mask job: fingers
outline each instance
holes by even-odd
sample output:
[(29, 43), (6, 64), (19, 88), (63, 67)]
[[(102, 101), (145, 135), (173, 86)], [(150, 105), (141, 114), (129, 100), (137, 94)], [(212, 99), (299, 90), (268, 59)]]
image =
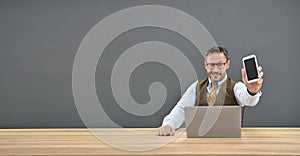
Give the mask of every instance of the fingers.
[(263, 74), (264, 74), (262, 70), (262, 67), (260, 65), (258, 68), (259, 76), (258, 74), (259, 78), (262, 78)]
[(160, 136), (161, 132), (161, 127), (159, 127), (158, 129), (157, 127), (156, 135)]
[(170, 135), (173, 136), (175, 135), (175, 129), (171, 128), (171, 132)]
[(261, 77), (257, 82), (260, 86), (261, 87), (263, 82), (263, 78)]
[(165, 134), (163, 129), (165, 128), (163, 127), (161, 127), (157, 129), (157, 135), (160, 136), (164, 136)]
[(263, 73), (262, 68), (260, 65), (258, 68), (259, 76), (258, 74), (259, 80), (256, 82), (261, 86), (263, 82), (263, 78), (264, 72)]
[(264, 73), (261, 71), (259, 74), (259, 78), (263, 78), (262, 77)]
[(262, 67), (260, 65), (258, 68), (258, 72), (261, 72), (262, 71)]
[(247, 83), (246, 78), (246, 73), (244, 68), (241, 69), (242, 79), (245, 85)]
[(258, 70), (258, 72), (262, 71), (262, 67), (260, 65), (257, 70)]
[(173, 136), (175, 133), (175, 128), (174, 130), (171, 126), (167, 125), (165, 125), (160, 127), (156, 130), (158, 131), (155, 133), (159, 136)]

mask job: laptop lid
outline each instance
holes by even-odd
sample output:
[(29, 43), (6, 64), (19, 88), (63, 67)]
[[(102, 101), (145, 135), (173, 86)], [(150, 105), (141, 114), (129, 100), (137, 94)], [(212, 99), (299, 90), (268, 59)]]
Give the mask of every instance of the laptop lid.
[(195, 106), (193, 107), (185, 107), (184, 109), (186, 129), (187, 136), (188, 138), (201, 137), (212, 137), (216, 138), (221, 137), (241, 137), (241, 106)]

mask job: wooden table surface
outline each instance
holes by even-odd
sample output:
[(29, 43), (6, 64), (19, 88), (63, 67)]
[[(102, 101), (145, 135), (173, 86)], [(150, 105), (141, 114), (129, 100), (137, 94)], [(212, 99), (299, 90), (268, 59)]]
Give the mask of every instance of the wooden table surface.
[[(154, 134), (156, 129), (148, 128), (139, 128), (127, 129), (128, 133), (123, 129), (94, 129), (92, 134), (88, 129), (77, 129), (0, 129), (0, 155), (300, 155), (300, 128), (242, 128), (242, 138), (186, 138), (185, 129), (181, 129), (176, 132), (176, 136), (161, 137)], [(101, 137), (100, 141), (94, 134)]]

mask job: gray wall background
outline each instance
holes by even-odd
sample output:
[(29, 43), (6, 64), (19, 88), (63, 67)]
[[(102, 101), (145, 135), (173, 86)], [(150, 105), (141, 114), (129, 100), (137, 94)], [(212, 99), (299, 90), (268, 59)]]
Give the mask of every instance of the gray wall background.
[[(185, 1), (179, 0), (168, 1), (116, 0), (97, 1), (87, 0), (28, 0), (24, 1), (8, 0), (0, 0), (0, 7), (0, 128), (60, 127), (84, 127), (76, 108), (72, 93), (72, 70), (73, 62), (77, 49), (87, 32), (102, 19), (115, 12), (133, 6), (150, 4), (170, 6), (182, 10), (196, 18), (207, 28), (218, 44), (227, 47), (230, 53), (231, 65), (228, 75), (237, 80), (241, 80), (240, 70), (242, 66), (241, 58), (247, 54), (256, 53), (259, 63), (263, 67), (265, 75), (264, 77), (263, 94), (259, 103), (255, 108), (246, 108), (244, 126), (300, 126), (300, 115), (299, 76), (300, 54), (299, 49), (300, 37), (300, 1), (294, 0), (209, 0), (202, 1), (194, 0)], [(174, 72), (165, 65), (149, 62), (136, 69), (132, 76), (132, 81), (129, 86), (134, 99), (141, 104), (149, 101), (148, 89), (149, 83), (159, 81), (166, 85), (168, 96), (164, 107), (156, 114), (146, 117), (131, 116), (114, 107), (114, 102), (109, 92), (97, 92), (103, 97), (102, 102), (115, 122), (126, 127), (156, 127), (160, 125), (163, 118), (172, 108), (181, 96), (180, 89)], [(173, 32), (164, 29), (147, 27), (128, 31), (117, 38), (115, 42), (107, 48), (105, 58), (106, 64), (98, 65), (96, 73), (96, 88), (104, 88), (109, 78), (109, 71), (114, 59), (127, 47), (133, 46), (142, 40), (155, 40), (162, 41), (172, 44), (185, 53), (199, 72), (199, 78), (205, 78), (204, 71), (202, 66), (203, 58), (199, 54), (195, 53), (196, 49), (183, 37)]]

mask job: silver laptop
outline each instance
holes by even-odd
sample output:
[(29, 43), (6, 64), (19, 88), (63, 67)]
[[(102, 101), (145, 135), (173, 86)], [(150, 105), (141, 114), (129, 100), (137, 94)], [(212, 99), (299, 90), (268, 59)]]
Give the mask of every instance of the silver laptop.
[(187, 136), (188, 138), (203, 137), (211, 137), (216, 138), (223, 137), (237, 138), (241, 137), (241, 106), (195, 106), (193, 107), (185, 107), (184, 109), (186, 129)]

